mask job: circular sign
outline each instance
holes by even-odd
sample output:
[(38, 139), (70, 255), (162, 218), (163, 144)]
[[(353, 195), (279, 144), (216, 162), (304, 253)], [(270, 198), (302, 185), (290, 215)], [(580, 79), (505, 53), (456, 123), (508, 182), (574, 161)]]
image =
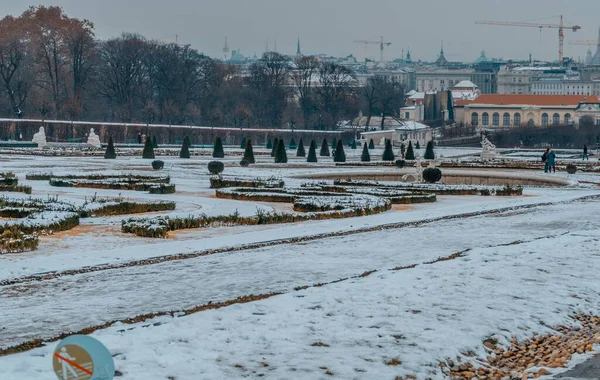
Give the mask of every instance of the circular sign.
[(111, 380), (114, 378), (115, 370), (112, 356), (106, 347), (96, 339), (83, 335), (74, 335), (64, 339), (57, 345), (52, 358), (53, 368), (59, 380)]

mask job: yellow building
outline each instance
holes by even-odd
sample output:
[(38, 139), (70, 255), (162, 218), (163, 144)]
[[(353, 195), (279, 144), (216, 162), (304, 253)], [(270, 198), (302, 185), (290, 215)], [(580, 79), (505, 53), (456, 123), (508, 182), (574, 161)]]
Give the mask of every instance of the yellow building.
[(584, 116), (590, 117), (600, 126), (600, 99), (596, 96), (572, 95), (529, 95), (487, 94), (480, 96), (473, 100), (459, 100), (455, 102), (455, 119), (458, 123), (462, 122), (466, 125), (476, 125), (483, 128), (505, 128), (517, 126), (544, 126), (573, 124), (577, 125)]

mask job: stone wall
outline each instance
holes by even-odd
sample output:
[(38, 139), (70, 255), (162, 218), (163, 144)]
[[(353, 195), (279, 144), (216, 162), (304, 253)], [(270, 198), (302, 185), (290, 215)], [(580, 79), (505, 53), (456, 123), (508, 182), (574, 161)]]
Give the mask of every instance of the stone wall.
[(0, 139), (4, 140), (15, 139), (30, 141), (42, 125), (44, 127), (48, 142), (67, 142), (71, 139), (81, 139), (84, 143), (91, 128), (99, 135), (101, 142), (108, 143), (108, 137), (112, 136), (115, 143), (137, 143), (138, 133), (148, 135), (155, 135), (159, 144), (172, 144), (181, 143), (185, 136), (189, 136), (192, 144), (201, 144), (212, 145), (217, 136), (221, 138), (225, 144), (240, 145), (243, 138), (251, 139), (254, 145), (264, 145), (269, 138), (283, 138), (288, 144), (292, 137), (298, 142), (301, 137), (307, 146), (312, 138), (320, 144), (324, 137), (330, 142), (335, 138), (343, 138), (345, 144), (352, 139), (352, 132), (338, 132), (302, 130), (249, 129), (227, 128), (213, 128), (207, 127), (131, 124), (84, 122), (25, 120), (0, 119)]

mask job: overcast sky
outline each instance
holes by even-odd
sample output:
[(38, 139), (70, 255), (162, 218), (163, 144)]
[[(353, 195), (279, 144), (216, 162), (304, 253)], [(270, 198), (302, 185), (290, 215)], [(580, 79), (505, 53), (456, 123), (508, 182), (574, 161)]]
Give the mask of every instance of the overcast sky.
[[(278, 51), (291, 54), (296, 51), (296, 40), (299, 35), (304, 54), (326, 53), (337, 56), (352, 54), (362, 59), (366, 56), (379, 57), (378, 46), (357, 44), (352, 41), (359, 39), (378, 40), (380, 35), (393, 44), (386, 50), (386, 58), (400, 57), (403, 49), (410, 48), (413, 59), (432, 60), (436, 58), (443, 40), (447, 59), (473, 61), (484, 48), (488, 57), (526, 59), (531, 52), (535, 59), (558, 59), (558, 29), (546, 29), (542, 33), (536, 28), (519, 28), (473, 24), (475, 20), (530, 21), (564, 14), (566, 23), (580, 25), (583, 29), (576, 33), (567, 30), (565, 40), (594, 40), (598, 38), (600, 0), (378, 0), (113, 0), (36, 0), (31, 4), (61, 5), (70, 17), (85, 18), (95, 22), (97, 37), (104, 39), (117, 36), (123, 31), (140, 33), (150, 38), (170, 42), (178, 35), (181, 43), (189, 44), (211, 56), (220, 56), (226, 35), (231, 49), (239, 48), (244, 55), (263, 54), (267, 37), (272, 50), (275, 37)], [(18, 15), (24, 11), (26, 0), (16, 1), (0, 0), (0, 13)], [(565, 55), (584, 58), (587, 47), (565, 44)], [(540, 22), (558, 23), (558, 17)]]

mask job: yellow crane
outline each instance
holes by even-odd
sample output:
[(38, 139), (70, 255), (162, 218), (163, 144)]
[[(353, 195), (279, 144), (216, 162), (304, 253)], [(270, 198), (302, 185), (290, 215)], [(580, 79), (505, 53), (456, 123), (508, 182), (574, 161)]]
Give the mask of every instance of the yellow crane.
[(494, 21), (488, 21), (484, 20), (475, 22), (476, 24), (495, 25), (503, 26), (524, 27), (532, 27), (537, 28), (541, 30), (547, 28), (558, 29), (559, 39), (559, 63), (561, 66), (563, 62), (564, 36), (564, 30), (571, 30), (575, 32), (581, 29), (581, 26), (577, 25), (565, 25), (563, 21), (563, 16), (561, 15), (559, 24), (538, 23), (524, 22), (516, 22)]
[(380, 62), (383, 63), (384, 59), (384, 47), (386, 46), (390, 46), (392, 42), (384, 42), (384, 39), (381, 35), (380, 40), (380, 41), (360, 40), (356, 40), (353, 42), (358, 43), (362, 43), (366, 46), (369, 44), (376, 44), (380, 45)]

